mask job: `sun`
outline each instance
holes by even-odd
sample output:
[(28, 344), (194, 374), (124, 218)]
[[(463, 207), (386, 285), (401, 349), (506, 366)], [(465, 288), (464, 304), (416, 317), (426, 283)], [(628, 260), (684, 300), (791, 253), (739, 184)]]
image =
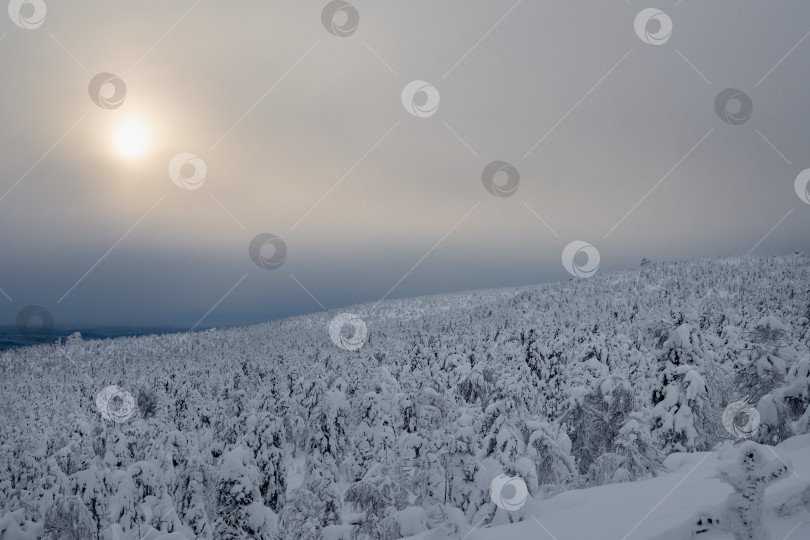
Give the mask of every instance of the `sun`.
[(141, 122), (134, 120), (128, 120), (119, 125), (114, 134), (113, 141), (116, 151), (121, 155), (125, 157), (132, 158), (140, 156), (146, 151), (149, 141), (149, 134), (146, 128)]

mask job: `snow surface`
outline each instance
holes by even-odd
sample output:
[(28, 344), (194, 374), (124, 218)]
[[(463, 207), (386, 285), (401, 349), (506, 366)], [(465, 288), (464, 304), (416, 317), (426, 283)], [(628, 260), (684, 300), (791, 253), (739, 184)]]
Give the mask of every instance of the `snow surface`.
[[(522, 540), (526, 539), (549, 540), (611, 539), (622, 540), (686, 540), (692, 537), (693, 525), (699, 512), (723, 502), (733, 490), (717, 478), (717, 467), (721, 460), (720, 451), (687, 454), (681, 453), (670, 454), (664, 463), (671, 471), (656, 478), (627, 483), (614, 484), (566, 492), (545, 500), (527, 502), (523, 521), (518, 523), (471, 530), (466, 540)], [(766, 524), (772, 540), (804, 540), (810, 538), (810, 509), (801, 508), (793, 515), (779, 517), (775, 509), (790, 499), (801, 495), (810, 483), (810, 433), (792, 438), (773, 448), (771, 458), (791, 464), (790, 475), (767, 490), (766, 503)], [(733, 536), (728, 532), (714, 531), (696, 536), (702, 540), (732, 540)], [(407, 537), (411, 540), (423, 540), (429, 533)]]

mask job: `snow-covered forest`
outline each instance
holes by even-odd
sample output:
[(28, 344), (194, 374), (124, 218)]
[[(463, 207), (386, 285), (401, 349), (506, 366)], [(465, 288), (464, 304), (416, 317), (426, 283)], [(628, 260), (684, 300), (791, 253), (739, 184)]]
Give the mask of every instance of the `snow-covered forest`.
[[(772, 258), (737, 258), (644, 264), (632, 270), (545, 285), (389, 301), (287, 319), (250, 327), (160, 336), (83, 341), (80, 337), (3, 352), (0, 362), (0, 539), (321, 539), (474, 538), (492, 528), (542, 532), (543, 510), (576, 490), (661, 477), (693, 453), (716, 450), (727, 456), (715, 474), (733, 490), (704, 507), (698, 503), (680, 530), (686, 535), (733, 534), (716, 538), (765, 538), (764, 513), (801, 518), (809, 504), (798, 486), (777, 510), (763, 502), (765, 487), (791, 476), (790, 466), (771, 447), (810, 430), (810, 259), (799, 254)], [(637, 518), (612, 515), (630, 531)]]

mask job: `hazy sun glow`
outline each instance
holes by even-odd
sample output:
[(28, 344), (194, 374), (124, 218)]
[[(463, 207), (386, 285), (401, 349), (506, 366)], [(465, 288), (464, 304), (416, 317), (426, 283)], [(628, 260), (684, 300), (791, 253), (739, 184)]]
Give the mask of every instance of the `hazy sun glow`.
[(115, 132), (113, 141), (116, 151), (120, 154), (126, 157), (136, 157), (142, 155), (145, 151), (148, 145), (149, 135), (143, 124), (134, 120), (129, 120), (119, 125)]

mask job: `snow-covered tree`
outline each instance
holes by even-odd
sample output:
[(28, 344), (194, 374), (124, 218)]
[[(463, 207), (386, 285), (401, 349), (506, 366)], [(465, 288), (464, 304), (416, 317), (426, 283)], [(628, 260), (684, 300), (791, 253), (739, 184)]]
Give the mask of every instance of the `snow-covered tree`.
[(785, 477), (789, 470), (788, 465), (779, 459), (768, 459), (762, 447), (751, 440), (740, 444), (736, 458), (721, 462), (718, 466), (718, 476), (724, 482), (729, 484), (735, 490), (728, 497), (723, 508), (702, 514), (697, 521), (698, 528), (695, 532), (702, 532), (713, 526), (734, 533), (735, 540), (767, 540), (769, 536), (763, 524), (765, 489), (771, 484)]
[(446, 475), (445, 482), (447, 491), (445, 501), (449, 503), (454, 507), (466, 512), (476, 496), (476, 478), (479, 466), (475, 455), (476, 449), (476, 437), (474, 425), (474, 419), (470, 414), (462, 413), (449, 427), (440, 451), (443, 469)]
[(527, 457), (533, 462), (539, 487), (545, 485), (553, 488), (571, 484), (578, 474), (575, 459), (572, 455), (572, 444), (571, 440), (564, 430), (558, 425), (543, 421), (527, 421), (529, 435), (527, 447)]
[(279, 517), (278, 536), (279, 540), (320, 540), (322, 526), (312, 517), (321, 515), (323, 503), (311, 492), (304, 488), (298, 488), (291, 491), (288, 495), (286, 503)]
[(58, 495), (50, 506), (45, 516), (44, 531), (47, 536), (58, 540), (95, 540), (98, 536), (97, 530), (90, 513), (83, 503), (78, 497)]
[(213, 479), (208, 467), (201, 463), (196, 457), (182, 468), (178, 476), (178, 491), (175, 499), (179, 515), (184, 523), (188, 525), (197, 537), (207, 537), (213, 535), (212, 527), (208, 513), (209, 508), (208, 493), (212, 491)]
[(773, 316), (766, 316), (758, 321), (751, 332), (750, 340), (754, 343), (748, 360), (737, 372), (735, 384), (740, 398), (749, 403), (756, 403), (765, 395), (774, 389), (785, 384), (789, 364), (787, 359), (783, 357), (782, 348), (786, 345), (785, 337), (789, 330), (779, 319)]
[(360, 481), (352, 484), (346, 489), (345, 501), (352, 506), (355, 511), (361, 513), (357, 518), (357, 524), (354, 530), (354, 537), (358, 540), (378, 540), (383, 538), (382, 521), (385, 517), (384, 512), (389, 507), (389, 502), (382, 492), (372, 482)]
[(286, 480), (287, 474), (286, 467), (284, 430), (283, 423), (276, 417), (268, 413), (262, 412), (250, 416), (246, 425), (246, 432), (243, 436), (243, 440), (246, 446), (251, 449), (261, 477), (259, 488), (264, 505), (277, 512), (283, 507), (286, 490)]
[(686, 312), (685, 321), (671, 332), (659, 360), (662, 366), (660, 370), (660, 386), (653, 392), (652, 429), (653, 435), (661, 444), (664, 452), (705, 450), (709, 448), (718, 429), (717, 414), (707, 385), (706, 368), (707, 356), (713, 357), (704, 350), (706, 343), (704, 336), (696, 327), (694, 322), (697, 317), (694, 312)]
[(581, 473), (585, 473), (593, 462), (612, 447), (613, 442), (634, 406), (634, 400), (632, 388), (629, 383), (616, 376), (609, 376), (596, 382), (593, 389), (577, 388), (571, 389), (571, 403), (562, 420), (567, 424), (572, 445), (572, 453), (576, 460)]
[(266, 538), (275, 533), (277, 522), (275, 514), (262, 504), (262, 497), (258, 490), (260, 474), (253, 458), (252, 453), (248, 448), (240, 446), (234, 448), (223, 456), (222, 463), (218, 472), (215, 497), (220, 517), (215, 524), (217, 538), (240, 540), (245, 534)]
[(777, 443), (789, 437), (810, 432), (810, 356), (799, 362), (790, 369), (787, 376), (787, 384), (775, 389), (761, 398), (757, 404), (756, 408), (760, 415), (761, 421), (757, 435), (760, 441), (768, 443)]
[(621, 466), (627, 474), (626, 479), (631, 480), (636, 480), (652, 476), (663, 469), (664, 454), (654, 443), (648, 425), (647, 414), (642, 412), (633, 412), (621, 428), (613, 442), (613, 452), (622, 458)]

